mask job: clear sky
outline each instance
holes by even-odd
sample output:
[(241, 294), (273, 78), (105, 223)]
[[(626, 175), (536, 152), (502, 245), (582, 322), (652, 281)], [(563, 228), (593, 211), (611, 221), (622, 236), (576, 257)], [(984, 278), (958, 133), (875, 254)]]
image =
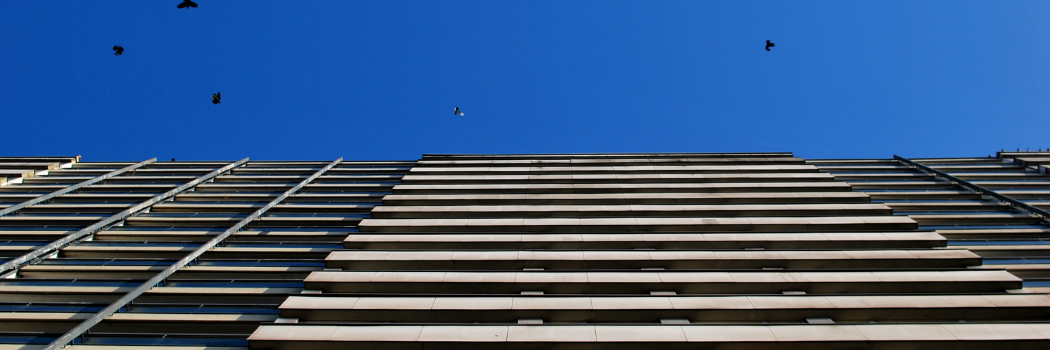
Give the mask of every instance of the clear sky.
[[(788, 151), (807, 158), (877, 157), (984, 156), (1003, 148), (1050, 148), (1050, 1), (539, 1), (349, 1), (198, 0), (198, 9), (175, 9), (180, 0), (69, 1), (5, 1), (0, 9), (0, 135), (3, 155), (84, 155), (84, 161), (170, 159), (416, 159), (423, 153), (708, 152)], [(222, 104), (212, 105), (210, 94), (222, 91)], [(122, 56), (113, 56), (114, 44), (127, 49)], [(769, 53), (764, 50), (765, 39), (777, 44)], [(466, 116), (452, 115), (458, 105)]]

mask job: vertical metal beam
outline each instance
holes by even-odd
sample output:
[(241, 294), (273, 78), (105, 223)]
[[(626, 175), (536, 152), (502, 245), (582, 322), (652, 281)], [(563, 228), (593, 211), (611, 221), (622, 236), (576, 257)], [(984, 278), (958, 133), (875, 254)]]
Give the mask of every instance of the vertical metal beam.
[(1050, 212), (1033, 206), (1023, 202), (1001, 194), (993, 190), (977, 185), (944, 172), (930, 167), (900, 156), (894, 155), (895, 160), (906, 166), (914, 168), (920, 171), (937, 177), (941, 177), (958, 186), (976, 193), (989, 196), (1008, 204), (1016, 210), (1035, 216), (1040, 217), (1044, 223), (1050, 223)]
[(61, 189), (43, 196), (38, 197), (16, 205), (8, 207), (0, 211), (0, 217), (4, 216), (33, 205), (50, 200), (56, 197), (75, 191), (79, 189), (108, 179), (152, 163), (156, 161), (156, 157), (118, 170), (116, 170), (108, 173)]
[(234, 233), (243, 228), (255, 219), (261, 217), (265, 212), (286, 199), (340, 163), (343, 158), (339, 158), (329, 164), (253, 213), (219, 235), (210, 240), (192, 252), (125, 295), (49, 344), (44, 350), (56, 350), (65, 346), (88, 331), (92, 327), (119, 310), (141, 295), (166, 279), (180, 269), (198, 258), (212, 248), (217, 246)]
[(148, 208), (155, 204), (170, 198), (194, 187), (234, 168), (245, 164), (250, 158), (244, 158), (193, 180), (174, 189), (168, 191), (111, 216), (76, 232), (26, 254), (0, 265), (0, 275), (5, 275), (8, 271), (13, 270), (37, 258), (49, 255), (82, 238), (95, 233), (107, 226), (118, 222), (140, 211)]

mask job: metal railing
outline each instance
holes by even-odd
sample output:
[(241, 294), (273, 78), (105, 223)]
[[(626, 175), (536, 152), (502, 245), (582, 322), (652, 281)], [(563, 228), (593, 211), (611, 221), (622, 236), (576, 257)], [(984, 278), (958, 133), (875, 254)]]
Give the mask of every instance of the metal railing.
[(61, 189), (43, 196), (37, 197), (22, 203), (8, 207), (0, 211), (0, 217), (11, 214), (17, 211), (36, 204), (48, 201), (57, 197), (97, 183), (119, 175), (139, 168), (152, 163), (156, 161), (156, 157), (118, 170), (116, 170), (108, 173)]
[(191, 189), (204, 182), (212, 179), (221, 174), (247, 163), (250, 158), (244, 158), (193, 180), (174, 189), (153, 197), (146, 201), (138, 204), (60, 239), (0, 265), (0, 276), (7, 276), (12, 271), (34, 260), (54, 253), (70, 244), (99, 231), (157, 203), (168, 199), (187, 190)]
[(977, 185), (944, 172), (894, 154), (894, 159), (902, 164), (916, 169), (922, 172), (942, 178), (960, 187), (982, 195), (986, 195), (1008, 204), (1015, 209), (1041, 218), (1044, 223), (1050, 223), (1050, 212), (1001, 194), (993, 190)]
[(136, 298), (161, 283), (180, 269), (188, 265), (209, 250), (219, 245), (226, 239), (243, 228), (254, 220), (260, 217), (270, 209), (286, 199), (340, 163), (343, 158), (339, 158), (329, 164), (253, 213), (219, 235), (213, 238), (189, 254), (123, 296), (49, 344), (44, 350), (54, 350), (61, 349), (89, 331), (92, 327), (130, 303)]

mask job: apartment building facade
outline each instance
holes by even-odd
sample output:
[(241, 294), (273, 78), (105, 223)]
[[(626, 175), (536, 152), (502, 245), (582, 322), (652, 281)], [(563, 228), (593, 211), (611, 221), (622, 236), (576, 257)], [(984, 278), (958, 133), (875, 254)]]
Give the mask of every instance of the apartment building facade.
[(807, 159), (775, 153), (520, 154), (516, 155), (426, 154), (414, 161), (330, 161), (89, 162), (77, 157), (0, 158), (0, 344), (0, 349), (347, 349), (826, 349), (991, 348), (1046, 349), (1050, 344), (1050, 186), (1050, 152), (1001, 152), (992, 157), (920, 159)]

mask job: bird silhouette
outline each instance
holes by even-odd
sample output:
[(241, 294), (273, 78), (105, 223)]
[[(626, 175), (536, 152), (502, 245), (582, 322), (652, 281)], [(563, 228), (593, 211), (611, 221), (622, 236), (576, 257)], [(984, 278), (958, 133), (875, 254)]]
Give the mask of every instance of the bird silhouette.
[(766, 44), (765, 49), (767, 51), (771, 51), (770, 48), (775, 46), (776, 45), (769, 40), (766, 40)]
[(123, 47), (118, 45), (119, 46), (114, 46), (113, 49), (115, 52), (114, 54), (118, 56), (123, 54), (124, 49)]
[(214, 104), (218, 104), (220, 103), (221, 95), (220, 93), (216, 93), (212, 95), (212, 103)]
[(183, 2), (178, 5), (177, 4), (177, 8), (182, 9), (191, 7), (195, 8), (199, 6), (194, 2), (190, 0), (183, 0)]
[(459, 107), (455, 107), (454, 114), (455, 115), (463, 116), (464, 114), (464, 113), (460, 111)]

